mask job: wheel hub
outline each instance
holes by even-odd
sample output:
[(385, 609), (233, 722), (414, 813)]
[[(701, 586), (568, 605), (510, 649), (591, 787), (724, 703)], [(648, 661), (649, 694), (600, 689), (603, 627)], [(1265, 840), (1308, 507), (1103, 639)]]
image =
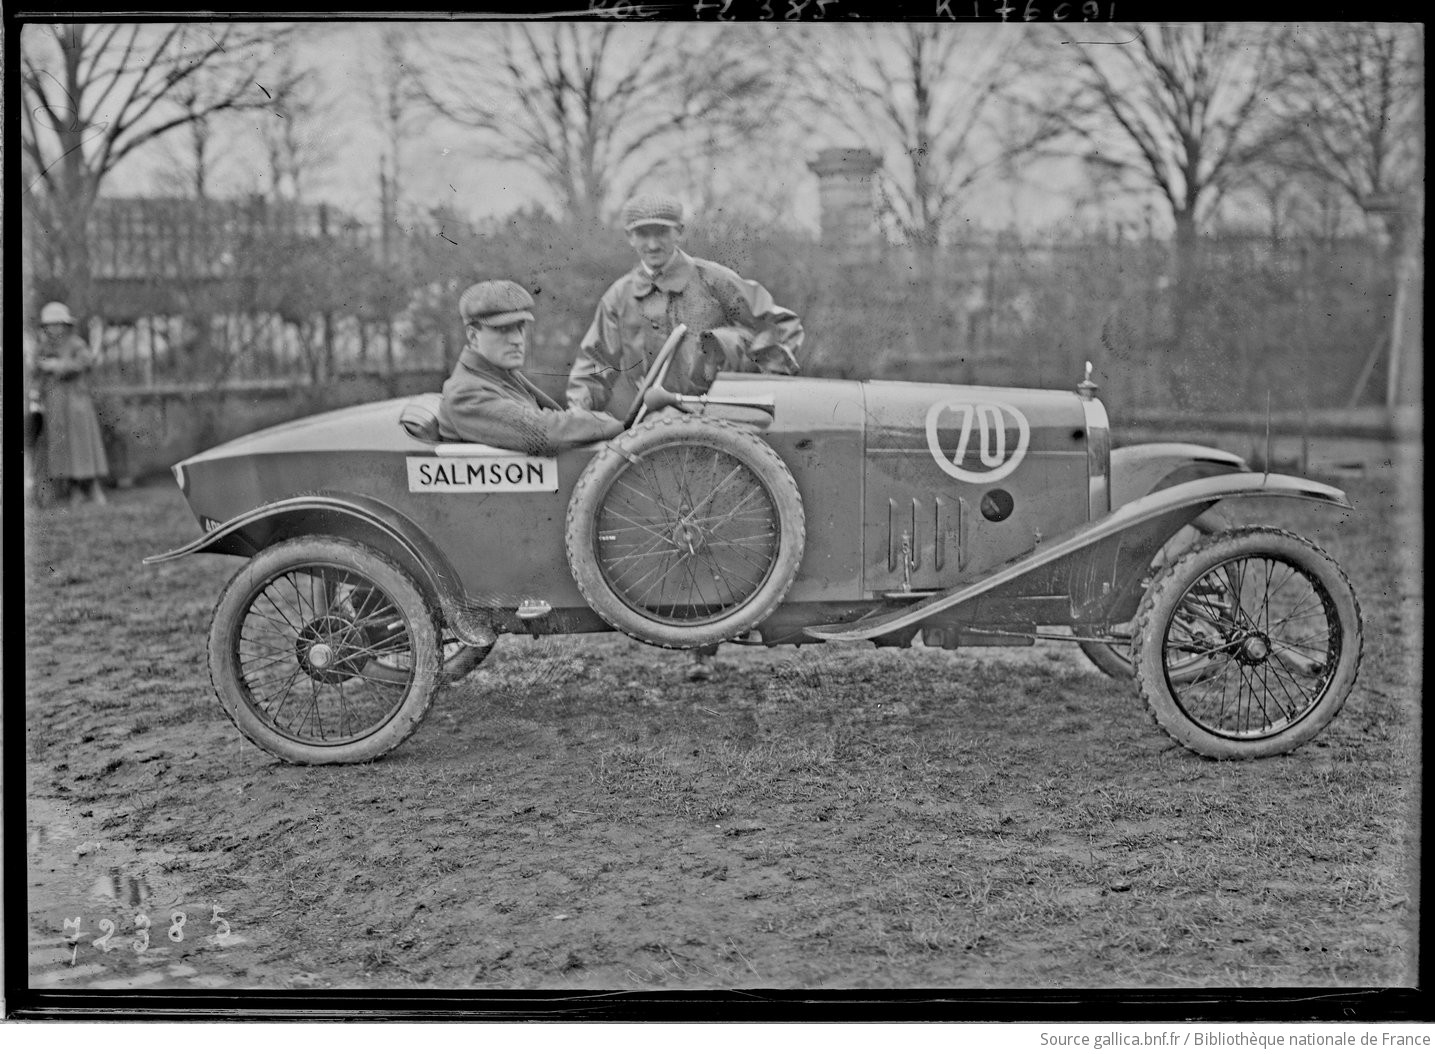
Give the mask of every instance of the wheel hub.
[(1236, 652), (1236, 657), (1243, 665), (1252, 666), (1260, 665), (1268, 660), (1271, 651), (1269, 641), (1263, 634), (1256, 633), (1250, 636), (1240, 644)]
[(680, 553), (693, 556), (706, 549), (707, 538), (704, 530), (692, 522), (691, 518), (695, 510), (684, 504), (679, 510), (679, 517), (672, 534), (672, 543)]
[(357, 675), (362, 664), (356, 658), (362, 651), (362, 640), (359, 632), (351, 620), (331, 614), (318, 617), (306, 624), (298, 635), (295, 644), (296, 656), (301, 667), (312, 679), (325, 683), (338, 683)]

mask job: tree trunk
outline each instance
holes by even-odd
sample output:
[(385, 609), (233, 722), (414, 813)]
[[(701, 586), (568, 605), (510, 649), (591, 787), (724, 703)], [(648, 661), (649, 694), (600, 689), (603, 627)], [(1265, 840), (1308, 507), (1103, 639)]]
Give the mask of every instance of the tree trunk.
[(1191, 317), (1196, 306), (1198, 277), (1198, 240), (1193, 207), (1177, 212), (1174, 218), (1176, 223), (1171, 290), (1171, 327), (1167, 352), (1167, 379), (1172, 402), (1178, 407), (1187, 407), (1189, 390), (1188, 381), (1192, 351)]

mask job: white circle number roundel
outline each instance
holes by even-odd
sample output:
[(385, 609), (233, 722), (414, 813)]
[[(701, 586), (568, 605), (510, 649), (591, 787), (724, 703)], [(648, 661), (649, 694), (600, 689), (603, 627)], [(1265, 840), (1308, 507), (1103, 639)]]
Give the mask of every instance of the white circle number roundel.
[[(1004, 478), (1017, 468), (1024, 458), (1030, 442), (1029, 422), (1019, 409), (1006, 403), (949, 401), (935, 404), (929, 409), (926, 419), (926, 434), (930, 452), (943, 472), (955, 478), (970, 483), (993, 483)], [(960, 419), (960, 432), (954, 451), (943, 450), (939, 442), (938, 422), (944, 412)], [(1014, 448), (1007, 450), (1008, 421), (1016, 426), (1017, 434)], [(962, 467), (974, 451), (978, 467)]]

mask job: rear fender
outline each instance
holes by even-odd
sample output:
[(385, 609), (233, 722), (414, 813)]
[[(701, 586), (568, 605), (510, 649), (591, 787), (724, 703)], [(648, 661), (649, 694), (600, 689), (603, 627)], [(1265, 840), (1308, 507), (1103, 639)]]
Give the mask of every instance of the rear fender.
[(1243, 458), (1220, 449), (1184, 443), (1149, 443), (1117, 448), (1111, 451), (1111, 507), (1115, 509), (1161, 489), (1194, 480), (1249, 471), (1249, 466)]
[(465, 600), (460, 580), (446, 558), (410, 520), (394, 509), (375, 500), (357, 495), (304, 495), (266, 504), (222, 523), (194, 541), (170, 552), (144, 558), (144, 564), (156, 564), (198, 553), (212, 553), (250, 558), (267, 547), (292, 538), (310, 534), (334, 535), (371, 546), (390, 557), (415, 579), (442, 611), (446, 622), (466, 644), (479, 646), (491, 644), (495, 638), (487, 619)]
[(808, 627), (809, 635), (832, 640), (864, 640), (895, 632), (935, 618), (978, 625), (983, 600), (1008, 602), (1022, 598), (1069, 597), (1072, 624), (1124, 621), (1134, 607), (1141, 580), (1158, 550), (1174, 533), (1221, 500), (1238, 497), (1289, 497), (1351, 508), (1344, 492), (1324, 484), (1292, 476), (1244, 472), (1199, 479), (1165, 488), (1125, 504), (1101, 519), (1079, 526), (1038, 544), (1035, 548), (980, 579), (895, 610), (884, 611), (855, 622)]

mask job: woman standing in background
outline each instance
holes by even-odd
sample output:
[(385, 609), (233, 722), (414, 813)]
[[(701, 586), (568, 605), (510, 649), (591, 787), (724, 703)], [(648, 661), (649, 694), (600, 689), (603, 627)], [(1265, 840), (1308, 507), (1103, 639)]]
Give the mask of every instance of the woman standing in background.
[(69, 491), (71, 502), (77, 504), (84, 489), (97, 504), (106, 504), (100, 478), (108, 475), (109, 467), (93, 402), (84, 377), (93, 364), (88, 347), (74, 331), (75, 321), (66, 305), (56, 302), (45, 304), (40, 315), (41, 342), (35, 367), (42, 391), (43, 423), (40, 433), (36, 473), (42, 487), (48, 483)]

